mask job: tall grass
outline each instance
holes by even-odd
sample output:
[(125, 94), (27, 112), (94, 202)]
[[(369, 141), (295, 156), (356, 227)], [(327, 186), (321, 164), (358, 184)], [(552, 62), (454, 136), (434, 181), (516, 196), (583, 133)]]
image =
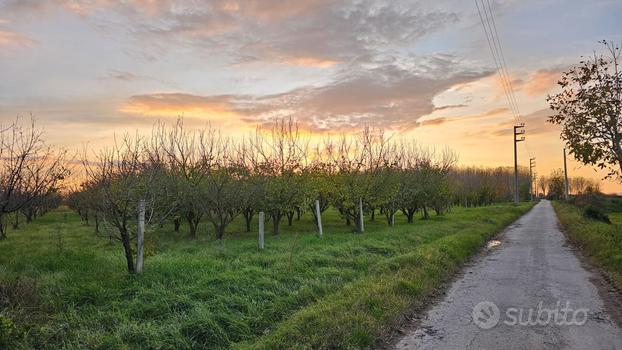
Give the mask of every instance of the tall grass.
[[(265, 251), (257, 250), (256, 232), (243, 234), (244, 222), (236, 222), (224, 241), (215, 241), (205, 225), (198, 240), (190, 240), (185, 233), (176, 234), (168, 227), (148, 233), (148, 253), (145, 273), (139, 277), (126, 274), (121, 248), (94, 234), (92, 228), (84, 225), (74, 213), (64, 210), (52, 212), (31, 225), (10, 233), (7, 240), (0, 242), (0, 348), (94, 349), (343, 348), (367, 348), (410, 307), (450, 275), (493, 234), (528, 210), (529, 204), (518, 206), (500, 205), (478, 208), (453, 208), (449, 214), (407, 225), (403, 217), (396, 217), (396, 227), (388, 228), (383, 221), (367, 222), (365, 234), (353, 234), (332, 211), (324, 216), (325, 236), (317, 237), (312, 220), (308, 216), (284, 229), (280, 236), (267, 235)], [(30, 295), (25, 303), (18, 300), (23, 288)]]
[(580, 208), (563, 202), (552, 202), (560, 222), (565, 229), (570, 240), (574, 242), (577, 246), (608, 274), (618, 287), (622, 289), (622, 213), (609, 213), (612, 224), (610, 224), (586, 218)]

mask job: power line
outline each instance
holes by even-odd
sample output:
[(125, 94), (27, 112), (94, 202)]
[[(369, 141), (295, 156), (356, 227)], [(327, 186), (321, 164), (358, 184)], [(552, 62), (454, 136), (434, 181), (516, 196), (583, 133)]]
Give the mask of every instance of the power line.
[[(497, 72), (503, 88), (510, 110), (516, 120), (518, 115), (510, 96), (510, 87), (508, 84), (502, 69), (502, 62), (500, 57), (498, 57), (497, 49), (495, 44), (493, 44), (494, 40), (493, 36), (494, 34), (490, 26), (487, 27), (487, 24), (491, 24), (489, 20), (484, 20), (484, 16), (482, 14), (478, 0), (475, 0), (476, 5), (481, 23), (484, 30), (485, 34)], [(484, 8), (484, 4), (483, 0), (482, 1), (482, 8)]]
[[(519, 118), (519, 120), (521, 116), (516, 99), (516, 95), (514, 93), (514, 88), (512, 85), (512, 80), (509, 73), (508, 74), (507, 64), (505, 60), (505, 55), (503, 52), (503, 48), (501, 45), (501, 41), (499, 38), (499, 33), (497, 30), (497, 25), (492, 11), (492, 7), (490, 4), (490, 0), (485, 0), (488, 5), (488, 11), (490, 14), (490, 20), (492, 23), (492, 28), (488, 22), (488, 27), (494, 30), (493, 40), (493, 44), (495, 44), (498, 49), (499, 56), (501, 59), (501, 67), (505, 76), (510, 92), (510, 96), (514, 105), (514, 107)], [(484, 6), (484, 13), (486, 13), (486, 5)], [(486, 14), (486, 19), (488, 19), (488, 15)], [(484, 5), (483, 0), (482, 1), (482, 5)]]
[[(507, 68), (507, 63), (495, 21), (490, 0), (481, 0), (481, 10), (479, 0), (475, 0), (476, 5), (478, 12), (494, 62), (505, 93), (508, 105), (516, 122), (520, 123), (524, 123), (517, 100), (515, 92), (510, 75)], [(524, 146), (531, 159), (533, 155), (528, 144), (525, 141)]]

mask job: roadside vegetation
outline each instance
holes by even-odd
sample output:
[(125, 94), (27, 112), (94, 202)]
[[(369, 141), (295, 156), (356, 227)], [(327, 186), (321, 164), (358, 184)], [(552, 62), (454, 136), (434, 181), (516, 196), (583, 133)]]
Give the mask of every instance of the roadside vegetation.
[(445, 215), (409, 223), (400, 213), (393, 228), (381, 220), (366, 222), (366, 234), (356, 235), (344, 225), (337, 210), (328, 209), (324, 215), (325, 235), (320, 238), (310, 217), (304, 218), (293, 227), (285, 226), (279, 236), (266, 236), (266, 250), (257, 250), (256, 231), (246, 234), (244, 220), (240, 216), (227, 230), (228, 240), (219, 240), (200, 231), (196, 240), (187, 239), (188, 230), (175, 234), (172, 223), (149, 233), (146, 249), (150, 264), (143, 275), (125, 274), (123, 253), (112, 243), (98, 236), (73, 212), (65, 208), (51, 212), (31, 224), (10, 232), (9, 238), (0, 243), (0, 305), (2, 309), (0, 339), (3, 348), (129, 349), (306, 348), (367, 348), (404, 313), (448, 277), (492, 235), (528, 210), (530, 204), (520, 205), (500, 204), (475, 208), (452, 207)]
[(567, 233), (569, 239), (579, 248), (598, 266), (605, 272), (618, 287), (622, 289), (622, 199), (598, 194), (590, 194), (582, 196), (576, 196), (570, 203), (557, 201), (553, 202), (554, 207), (560, 222)]

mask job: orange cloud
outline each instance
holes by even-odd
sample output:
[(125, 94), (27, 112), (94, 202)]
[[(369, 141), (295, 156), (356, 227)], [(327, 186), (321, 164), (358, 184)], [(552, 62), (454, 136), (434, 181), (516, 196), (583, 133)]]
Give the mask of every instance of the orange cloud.
[(334, 60), (318, 58), (310, 57), (295, 57), (293, 58), (287, 58), (283, 59), (283, 63), (299, 66), (307, 67), (326, 68), (333, 66), (339, 63), (338, 61)]
[[(510, 75), (511, 86), (514, 90), (516, 92), (520, 91), (530, 96), (539, 96), (545, 94), (555, 86), (561, 75), (561, 69), (542, 69), (531, 73), (524, 79)], [(504, 82), (496, 75), (493, 82), (494, 90), (499, 97), (504, 95)]]
[(0, 29), (0, 46), (19, 47), (28, 47), (33, 46), (35, 42), (31, 39), (21, 34), (15, 32), (3, 30)]
[(446, 117), (441, 117), (436, 119), (442, 119), (443, 122), (461, 122), (479, 120), (495, 119), (509, 112), (509, 108), (500, 107), (502, 108), (495, 108), (481, 113), (475, 114), (462, 115), (450, 118)]
[(530, 76), (523, 88), (524, 92), (532, 96), (540, 95), (546, 93), (554, 87), (559, 79), (561, 74), (561, 70), (540, 70), (530, 75)]
[(214, 120), (219, 120), (235, 118), (239, 118), (240, 114), (236, 112), (231, 104), (229, 97), (225, 96), (199, 96), (181, 93), (157, 93), (146, 95), (138, 95), (130, 97), (120, 108), (119, 110), (124, 113), (158, 117), (185, 116), (193, 118), (198, 118)]
[[(526, 136), (532, 138), (536, 136), (546, 135), (547, 137), (552, 133), (559, 133), (559, 129), (558, 127), (547, 122), (548, 117), (552, 114), (548, 107), (523, 116), (521, 121), (525, 123)], [(480, 136), (505, 137), (512, 134), (512, 126), (518, 122), (513, 119), (507, 119), (493, 126), (488, 127), (476, 133), (470, 132), (466, 135), (473, 136)]]
[(278, 0), (250, 0), (242, 1), (226, 0), (217, 2), (223, 11), (231, 13), (242, 13), (247, 16), (266, 22), (277, 21), (294, 16), (302, 14), (308, 15), (310, 13), (318, 10), (326, 6), (331, 5), (331, 0), (284, 1)]

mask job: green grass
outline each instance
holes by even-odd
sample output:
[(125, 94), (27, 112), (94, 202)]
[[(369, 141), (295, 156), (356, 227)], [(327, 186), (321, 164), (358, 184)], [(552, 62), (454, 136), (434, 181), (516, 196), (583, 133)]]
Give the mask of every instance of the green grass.
[(603, 222), (592, 220), (584, 217), (580, 208), (566, 203), (558, 202), (553, 202), (554, 207), (560, 222), (565, 229), (569, 237), (591, 260), (605, 271), (619, 288), (622, 288), (622, 212), (607, 213), (613, 224), (607, 224)]
[(198, 240), (189, 240), (186, 233), (176, 234), (168, 227), (148, 234), (148, 254), (143, 276), (130, 276), (126, 273), (120, 245), (94, 235), (93, 229), (80, 222), (75, 214), (66, 210), (57, 210), (16, 231), (9, 232), (9, 238), (0, 242), (0, 348), (98, 349), (293, 348), (365, 348), (373, 345), (377, 338), (395, 324), (402, 315), (453, 273), (492, 235), (527, 211), (531, 203), (516, 207), (506, 204), (479, 208), (454, 208), (446, 215), (407, 225), (401, 216), (396, 217), (396, 226), (390, 229), (379, 216), (376, 222), (366, 222), (366, 233), (354, 235), (332, 211), (323, 216), (325, 237), (317, 237), (309, 214), (285, 229), (280, 236), (267, 235), (265, 251), (257, 250), (256, 233), (242, 233), (243, 222), (235, 222), (224, 241), (214, 241), (205, 223)]

